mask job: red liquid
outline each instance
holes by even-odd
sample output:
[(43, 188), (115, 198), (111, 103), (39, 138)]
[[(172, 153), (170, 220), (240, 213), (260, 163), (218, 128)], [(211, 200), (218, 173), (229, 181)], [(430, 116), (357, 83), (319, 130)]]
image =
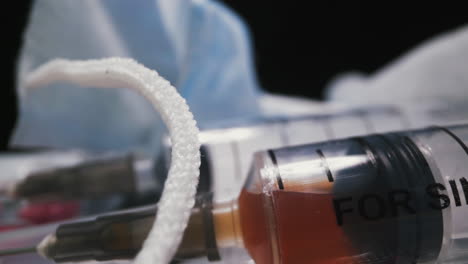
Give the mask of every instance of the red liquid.
[[(336, 223), (331, 194), (319, 194), (281, 191), (273, 191), (272, 196), (274, 207), (273, 213), (278, 239), (278, 247), (281, 264), (326, 264), (351, 263), (349, 257), (353, 255), (353, 248), (343, 231)], [(265, 210), (263, 194), (254, 194), (243, 191), (240, 197), (239, 203), (242, 229), (245, 246), (257, 264), (269, 264), (273, 263), (272, 251), (267, 214)]]

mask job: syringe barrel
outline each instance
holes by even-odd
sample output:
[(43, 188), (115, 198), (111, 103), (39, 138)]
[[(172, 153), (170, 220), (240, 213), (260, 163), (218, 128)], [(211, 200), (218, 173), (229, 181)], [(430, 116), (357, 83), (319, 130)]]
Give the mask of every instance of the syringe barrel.
[[(265, 248), (272, 255), (268, 262), (287, 264), (292, 263), (458, 263), (468, 263), (468, 174), (468, 147), (468, 125), (445, 127), (434, 127), (415, 131), (374, 135), (258, 152), (255, 156), (250, 176), (240, 200), (240, 212), (245, 244), (253, 256), (250, 241), (259, 238), (250, 236), (257, 227), (249, 222), (255, 214), (258, 222), (267, 225), (268, 236), (264, 236)], [(265, 213), (261, 214), (250, 205), (255, 194), (262, 195)], [(268, 259), (258, 255), (256, 261), (263, 259)]]
[[(425, 127), (429, 125), (445, 125), (467, 120), (466, 112), (467, 107), (463, 104), (450, 104), (420, 106), (416, 109), (393, 106), (373, 106), (357, 107), (293, 117), (281, 118), (276, 117), (257, 119), (250, 122), (240, 122), (236, 124), (232, 122), (202, 129), (200, 135), (203, 150), (201, 180), (212, 185), (209, 190), (214, 192), (216, 199), (226, 199), (237, 195), (247, 176), (253, 153), (264, 149), (313, 143), (356, 136), (362, 136), (374, 133), (385, 133), (393, 131), (400, 131)], [(168, 147), (165, 153), (167, 164), (170, 164), (170, 152)]]

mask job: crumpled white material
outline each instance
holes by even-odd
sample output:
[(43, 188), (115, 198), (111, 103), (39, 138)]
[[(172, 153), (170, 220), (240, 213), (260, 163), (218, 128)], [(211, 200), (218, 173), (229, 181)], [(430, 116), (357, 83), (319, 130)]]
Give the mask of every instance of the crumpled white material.
[(468, 98), (468, 26), (464, 26), (455, 30), (436, 36), (417, 47), (374, 74), (367, 76), (355, 73), (345, 75), (331, 83), (328, 89), (328, 101), (348, 104), (395, 104), (409, 106), (414, 106), (428, 104), (442, 104), (449, 105), (453, 102), (466, 102)]
[(215, 1), (203, 0), (168, 0), (138, 1), (116, 0), (110, 1), (80, 0), (63, 0), (59, 1), (38, 1), (34, 4), (24, 38), (24, 43), (19, 60), (18, 74), (20, 110), (19, 120), (11, 142), (12, 145), (35, 145), (65, 148), (77, 147), (95, 151), (124, 150), (138, 148), (154, 154), (159, 147), (159, 139), (164, 130), (161, 121), (155, 116), (151, 107), (142, 97), (124, 89), (77, 89), (69, 84), (53, 84), (31, 93), (27, 98), (22, 96), (23, 82), (28, 73), (47, 61), (57, 57), (72, 59), (92, 59), (116, 56), (133, 58), (150, 69), (154, 69), (176, 86), (198, 119), (200, 125), (213, 121), (230, 118), (247, 117), (258, 114), (257, 97), (259, 92), (254, 75), (250, 52), (250, 45), (246, 29), (240, 20), (229, 10)]

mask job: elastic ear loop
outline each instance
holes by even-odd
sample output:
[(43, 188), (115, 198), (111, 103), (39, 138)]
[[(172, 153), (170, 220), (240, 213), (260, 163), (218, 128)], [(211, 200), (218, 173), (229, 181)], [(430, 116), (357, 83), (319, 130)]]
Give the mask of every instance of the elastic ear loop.
[(155, 109), (159, 112), (168, 129), (172, 143), (171, 164), (163, 192), (158, 207), (158, 212), (150, 232), (134, 262), (138, 264), (169, 263), (177, 249), (187, 225), (191, 210), (194, 205), (194, 198), (199, 177), (200, 155), (200, 144), (198, 138), (199, 130), (186, 102), (169, 82), (156, 73), (133, 60), (122, 58), (107, 58), (98, 60), (76, 61), (57, 59), (50, 61), (39, 67), (28, 75), (23, 86), (26, 90), (35, 87), (43, 86), (53, 82), (64, 81), (84, 86), (111, 88), (130, 88), (137, 91), (150, 101)]

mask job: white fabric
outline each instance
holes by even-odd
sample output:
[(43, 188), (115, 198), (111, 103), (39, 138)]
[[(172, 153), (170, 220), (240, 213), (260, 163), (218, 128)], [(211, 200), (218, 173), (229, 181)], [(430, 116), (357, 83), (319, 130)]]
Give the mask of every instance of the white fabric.
[(437, 103), (448, 104), (459, 101), (466, 101), (468, 97), (468, 25), (437, 36), (419, 46), (369, 77), (358, 73), (347, 74), (336, 80), (328, 87), (328, 101), (350, 104), (397, 104), (407, 106)]
[[(68, 82), (83, 86), (88, 86), (110, 88), (131, 88), (144, 96), (160, 114), (169, 131), (172, 143), (171, 165), (159, 206), (155, 222), (140, 252), (134, 262), (138, 264), (161, 263), (169, 263), (175, 253), (182, 238), (183, 232), (187, 224), (194, 201), (199, 175), (200, 157), (198, 135), (198, 129), (195, 121), (185, 101), (173, 86), (154, 71), (150, 70), (130, 59), (110, 58), (108, 59), (81, 61), (73, 61), (58, 59), (48, 62), (29, 74), (25, 81), (24, 87), (28, 89), (45, 85), (55, 82)], [(43, 105), (44, 109), (47, 109), (47, 105)]]

